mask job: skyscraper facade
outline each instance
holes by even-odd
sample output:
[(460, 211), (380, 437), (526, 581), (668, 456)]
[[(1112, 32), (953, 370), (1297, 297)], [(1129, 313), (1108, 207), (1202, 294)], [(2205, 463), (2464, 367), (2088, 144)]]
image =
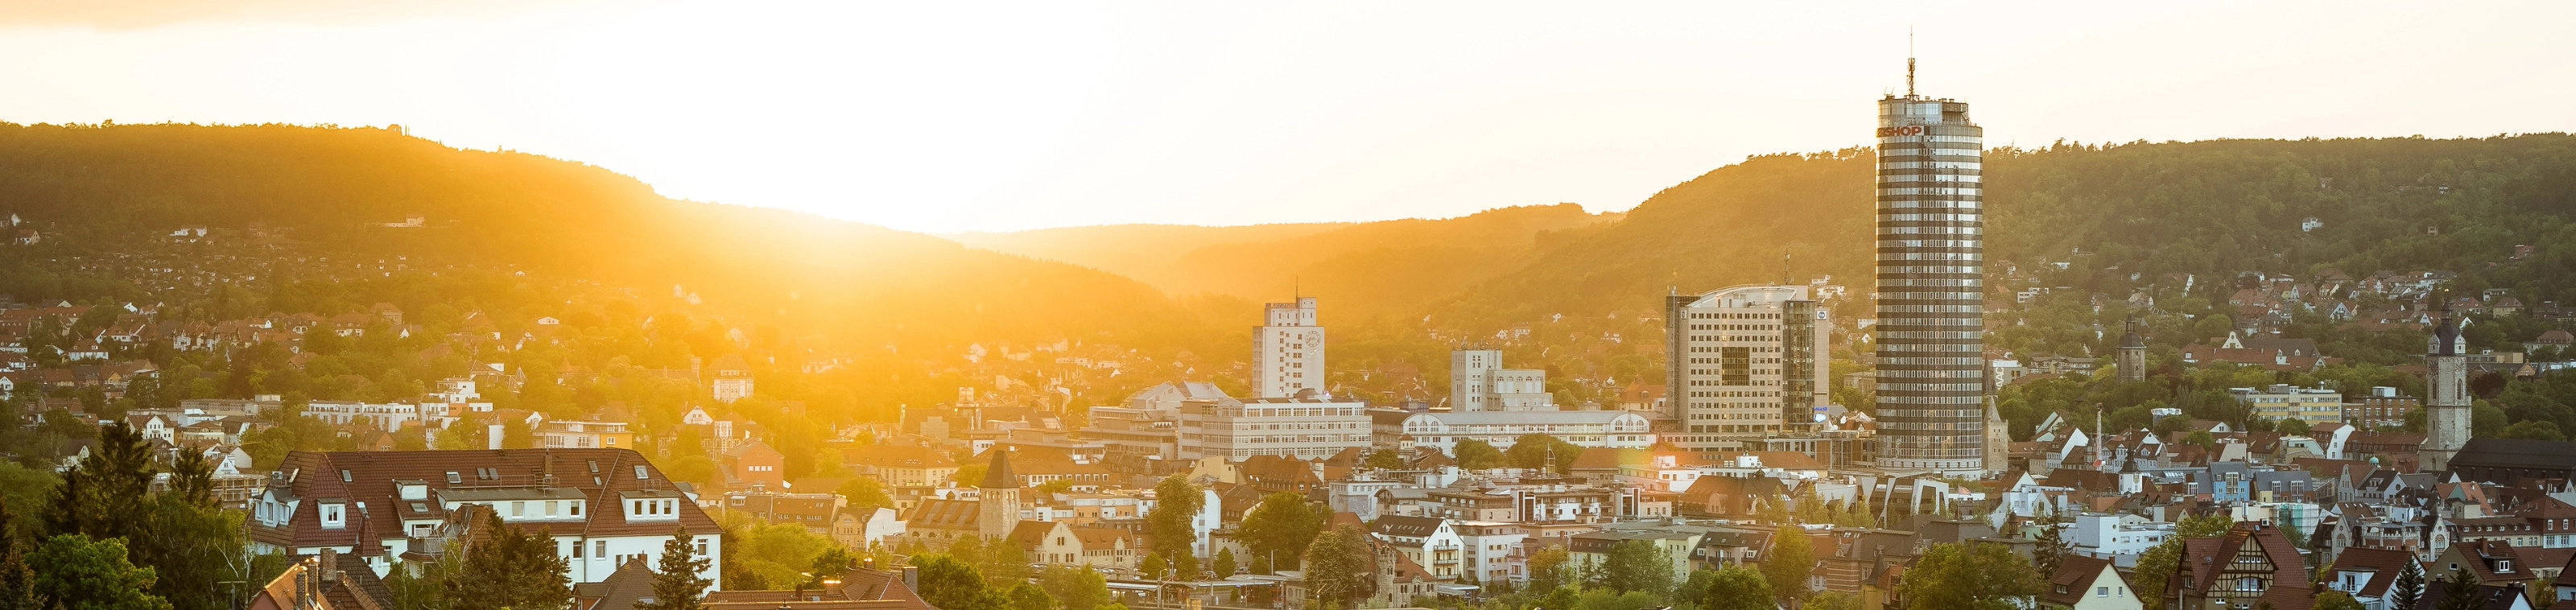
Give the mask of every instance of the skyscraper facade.
[(1683, 422), (1682, 431), (1662, 438), (1689, 452), (1765, 450), (1764, 438), (1812, 433), (1818, 413), (1830, 404), (1830, 390), (1820, 382), (1829, 373), (1829, 358), (1824, 357), (1831, 326), (1828, 311), (1810, 296), (1810, 287), (1794, 285), (1741, 285), (1697, 295), (1674, 295), (1667, 297), (1669, 389), (1675, 417)]
[(1298, 298), (1294, 303), (1268, 303), (1265, 309), (1265, 325), (1255, 330), (1254, 378), (1253, 382), (1254, 398), (1294, 398), (1302, 390), (1326, 391), (1324, 361), (1324, 330), (1318, 323), (1316, 298)]
[(1967, 473), (1983, 470), (1986, 434), (1982, 356), (1983, 205), (1981, 183), (1982, 129), (1969, 120), (1967, 103), (1914, 95), (1909, 67), (1909, 94), (1881, 99), (1877, 128), (1877, 321), (1875, 329), (1877, 379), (1878, 463), (1882, 468)]

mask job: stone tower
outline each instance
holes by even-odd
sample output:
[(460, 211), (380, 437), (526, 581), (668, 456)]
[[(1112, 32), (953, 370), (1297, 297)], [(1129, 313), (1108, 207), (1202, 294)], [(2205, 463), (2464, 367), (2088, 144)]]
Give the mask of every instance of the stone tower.
[(1009, 535), (1019, 522), (1020, 492), (1020, 480), (1012, 470), (1007, 457), (1010, 451), (1008, 447), (998, 445), (988, 450), (993, 455), (983, 479), (979, 484), (978, 533), (985, 538), (997, 538)]
[(2466, 377), (2466, 346), (2458, 325), (2445, 306), (2438, 325), (2428, 340), (2427, 362), (2429, 369), (2426, 408), (2426, 437), (2419, 452), (2423, 469), (2430, 471), (2447, 470), (2451, 459), (2465, 444), (2472, 434), (2472, 412)]
[(2144, 381), (2147, 366), (2146, 351), (2146, 342), (2138, 331), (2138, 320), (2133, 316), (2126, 321), (2124, 333), (2121, 337), (2117, 348), (2115, 364), (2119, 379), (2126, 381)]

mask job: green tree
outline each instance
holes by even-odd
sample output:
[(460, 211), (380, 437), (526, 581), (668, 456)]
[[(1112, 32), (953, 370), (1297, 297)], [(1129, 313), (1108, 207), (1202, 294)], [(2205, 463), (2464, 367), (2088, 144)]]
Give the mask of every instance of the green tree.
[(1402, 469), (1404, 465), (1401, 456), (1392, 449), (1382, 449), (1369, 454), (1363, 465), (1368, 468), (1384, 470), (1397, 470)]
[(2406, 561), (2397, 578), (2388, 591), (2388, 596), (2392, 608), (2410, 610), (2418, 605), (2425, 590), (2425, 575), (2420, 564), (2414, 561)]
[(504, 523), (495, 512), (487, 512), (484, 527), (490, 534), (485, 539), (464, 546), (464, 559), (456, 576), (447, 580), (447, 599), (459, 608), (509, 608), (515, 610), (560, 610), (569, 606), (572, 598), (568, 572), (568, 559), (558, 553), (558, 547), (550, 533), (542, 531), (532, 535), (513, 525)]
[(1311, 506), (1303, 495), (1281, 491), (1266, 497), (1245, 515), (1238, 529), (1238, 535), (1251, 552), (1273, 562), (1269, 567), (1274, 570), (1297, 569), (1299, 557), (1303, 555), (1307, 547), (1322, 530), (1325, 516)]
[(2497, 433), (2496, 438), (2553, 441), (2565, 441), (2566, 437), (2555, 422), (2533, 420), (2515, 423), (2504, 427)]
[(27, 563), (37, 568), (34, 581), (36, 597), (53, 601), (55, 607), (64, 610), (168, 610), (173, 607), (166, 599), (148, 592), (157, 578), (152, 568), (131, 565), (124, 542), (116, 539), (97, 539), (81, 534), (58, 534), (48, 539), (27, 556)]
[(1650, 540), (1624, 540), (1612, 544), (1605, 554), (1605, 583), (1610, 589), (1620, 592), (1641, 592), (1660, 598), (1670, 593), (1676, 577), (1671, 554)]
[(2184, 537), (2177, 535), (2168, 538), (2161, 543), (2142, 552), (2131, 577), (2136, 585), (2135, 589), (2147, 608), (2162, 608), (2167, 579), (2177, 571), (2184, 547)]
[(1481, 470), (1509, 466), (1509, 461), (1503, 453), (1489, 444), (1477, 439), (1464, 439), (1456, 442), (1451, 457), (1457, 461), (1460, 467), (1469, 470)]
[(1800, 610), (1862, 610), (1861, 601), (1858, 596), (1848, 592), (1836, 591), (1819, 591), (1810, 596)]
[(1006, 537), (995, 537), (985, 541), (982, 555), (976, 558), (979, 571), (986, 577), (988, 583), (997, 589), (1005, 589), (1017, 583), (1025, 582), (1030, 575), (1028, 566), (1030, 561), (1024, 547)]
[(2039, 594), (2042, 581), (2029, 562), (2014, 554), (2005, 545), (1968, 543), (1964, 544), (1938, 544), (1929, 548), (1904, 575), (1897, 589), (1910, 610), (2011, 610), (2019, 608), (2020, 599)]
[(2437, 610), (2478, 610), (2485, 607), (2479, 593), (2480, 588), (2474, 574), (2462, 567), (2454, 570), (2443, 583), (2441, 600), (2436, 605)]
[(833, 546), (826, 549), (815, 557), (811, 564), (809, 580), (804, 588), (819, 588), (823, 586), (823, 581), (839, 579), (847, 575), (858, 563), (845, 547)]
[(2063, 525), (2055, 523), (2051, 523), (2041, 528), (2041, 533), (2034, 549), (2034, 562), (2039, 574), (2046, 576), (2054, 574), (2065, 556), (2072, 551), (2071, 543), (2061, 536)]
[(52, 534), (83, 534), (95, 539), (128, 538), (146, 521), (131, 518), (131, 502), (149, 497), (149, 486), (155, 476), (150, 449), (139, 432), (120, 419), (101, 425), (94, 454), (66, 472), (51, 501), (50, 512), (46, 515), (48, 532)]
[(1807, 590), (1812, 572), (1816, 561), (1809, 536), (1802, 527), (1783, 525), (1774, 532), (1771, 552), (1760, 563), (1760, 571), (1773, 589), (1769, 593), (1772, 599), (1791, 601), (1799, 600)]
[(1516, 438), (1511, 449), (1505, 453), (1510, 466), (1527, 469), (1549, 469), (1560, 474), (1568, 472), (1584, 448), (1551, 435), (1540, 433), (1530, 433)]
[(1229, 578), (1237, 573), (1237, 562), (1231, 548), (1221, 549), (1214, 560), (1212, 570), (1218, 579)]
[(881, 483), (873, 478), (861, 477), (849, 479), (834, 492), (848, 501), (849, 509), (863, 515), (873, 508), (885, 507), (890, 508), (896, 505)]
[[(1192, 555), (1198, 534), (1193, 521), (1203, 509), (1205, 500), (1202, 489), (1183, 474), (1175, 474), (1160, 481), (1156, 487), (1156, 505), (1146, 516), (1146, 525), (1156, 554), (1164, 555), (1174, 568), (1182, 569), (1196, 564)], [(1183, 574), (1188, 578), (1195, 574)]]
[(1709, 580), (1709, 589), (1700, 596), (1703, 603), (1701, 610), (1774, 610), (1778, 607), (1772, 597), (1774, 590), (1759, 571), (1741, 564), (1736, 564), (1717, 569)]
[(36, 575), (26, 562), (26, 552), (21, 546), (15, 527), (15, 518), (5, 503), (0, 503), (0, 610), (43, 610), (42, 600), (38, 597)]
[(2340, 591), (2326, 590), (2319, 593), (2316, 598), (2313, 606), (2315, 610), (2368, 610), (2365, 606), (2348, 594)]
[(1011, 610), (1050, 610), (1055, 607), (1055, 602), (1040, 588), (1030, 583), (1022, 582), (1011, 586), (1003, 596), (1004, 603), (999, 606)]
[(1570, 553), (1562, 547), (1547, 547), (1533, 554), (1528, 561), (1529, 578), (1528, 585), (1529, 590), (1544, 592), (1579, 583), (1572, 572), (1572, 561)]
[(1304, 559), (1306, 581), (1312, 606), (1321, 610), (1345, 609), (1355, 607), (1358, 602), (1374, 594), (1379, 569), (1367, 542), (1368, 534), (1354, 527), (1346, 526), (1319, 534), (1308, 548), (1308, 555)]
[(1103, 605), (1109, 603), (1111, 596), (1106, 586), (1106, 580), (1096, 571), (1088, 567), (1070, 567), (1059, 565), (1051, 565), (1039, 575), (1040, 587), (1063, 606), (1064, 610), (1097, 610)]
[(684, 526), (675, 531), (672, 538), (664, 542), (652, 586), (654, 598), (652, 602), (638, 604), (638, 610), (699, 610), (704, 607), (701, 599), (706, 589), (713, 584), (712, 580), (699, 575), (711, 566), (711, 560), (696, 553), (694, 538)]
[(913, 556), (911, 564), (918, 569), (920, 586), (917, 592), (929, 604), (942, 610), (992, 610), (993, 606), (987, 598), (987, 585), (984, 578), (971, 563), (945, 554), (926, 554)]
[(1171, 567), (1169, 560), (1163, 554), (1149, 554), (1139, 564), (1138, 569), (1147, 579), (1160, 580), (1168, 578), (1172, 575), (1166, 573)]

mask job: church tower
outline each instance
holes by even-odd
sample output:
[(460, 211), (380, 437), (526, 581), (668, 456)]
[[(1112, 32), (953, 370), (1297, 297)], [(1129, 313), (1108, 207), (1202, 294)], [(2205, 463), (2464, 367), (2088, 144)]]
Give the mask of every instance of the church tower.
[(988, 450), (993, 456), (982, 481), (978, 484), (979, 494), (977, 526), (979, 534), (987, 539), (1008, 536), (1019, 521), (1020, 493), (1020, 480), (1011, 469), (1007, 456), (1010, 451), (1008, 447), (998, 445)]
[(2446, 306), (2438, 324), (2428, 341), (2428, 397), (2425, 404), (2427, 434), (2419, 452), (2422, 468), (2429, 471), (2447, 471), (2450, 460), (2465, 444), (2471, 435), (2472, 410), (2466, 382), (2466, 345), (2457, 323)]
[(2126, 321), (2124, 334), (2120, 338), (2115, 358), (2118, 378), (2124, 381), (2143, 381), (2147, 370), (2146, 349), (2146, 342), (2138, 331), (2138, 320), (2133, 316)]

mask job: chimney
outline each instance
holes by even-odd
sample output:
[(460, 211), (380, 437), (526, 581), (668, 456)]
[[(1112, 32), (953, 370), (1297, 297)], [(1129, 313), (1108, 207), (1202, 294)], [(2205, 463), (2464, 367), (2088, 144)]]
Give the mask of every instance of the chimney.
[(318, 557), (318, 577), (324, 581), (336, 580), (335, 576), (337, 572), (337, 552), (333, 549), (325, 548), (320, 550)]
[(912, 590), (917, 595), (919, 592), (919, 568), (916, 566), (907, 565), (902, 567), (902, 579), (907, 589)]
[(487, 441), (488, 449), (497, 451), (503, 449), (504, 437), (503, 425), (497, 424), (487, 425)]

